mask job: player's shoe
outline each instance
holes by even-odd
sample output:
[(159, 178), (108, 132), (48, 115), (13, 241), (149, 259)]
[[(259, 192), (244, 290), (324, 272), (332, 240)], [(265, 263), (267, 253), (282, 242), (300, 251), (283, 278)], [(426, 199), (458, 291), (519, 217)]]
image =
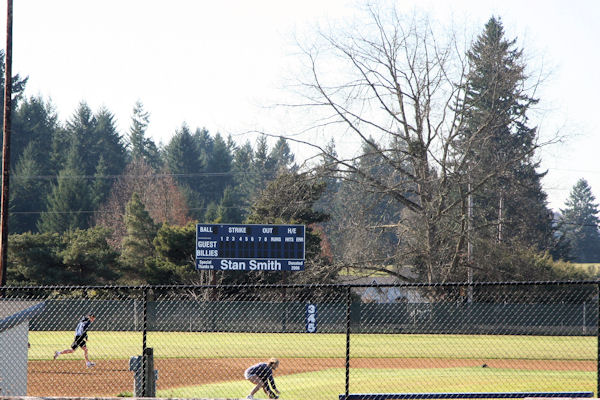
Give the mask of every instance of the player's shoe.
[(87, 368), (90, 368), (95, 366), (96, 364), (93, 362), (87, 362), (86, 365)]
[(54, 360), (56, 360), (58, 358), (59, 354), (59, 352), (57, 351), (55, 351), (54, 356)]
[(248, 400), (254, 400), (254, 397), (251, 395), (249, 395), (245, 398)]

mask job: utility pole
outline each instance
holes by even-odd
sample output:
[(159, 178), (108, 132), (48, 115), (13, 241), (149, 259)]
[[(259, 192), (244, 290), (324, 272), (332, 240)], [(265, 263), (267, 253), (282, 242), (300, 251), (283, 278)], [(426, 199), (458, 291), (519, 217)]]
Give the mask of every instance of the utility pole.
[(9, 188), (10, 160), (11, 111), (12, 109), (12, 32), (13, 10), (13, 0), (7, 0), (7, 16), (5, 68), (4, 107), (3, 129), (2, 168), (2, 189), (0, 211), (0, 286), (5, 286), (6, 282), (7, 260), (8, 222)]

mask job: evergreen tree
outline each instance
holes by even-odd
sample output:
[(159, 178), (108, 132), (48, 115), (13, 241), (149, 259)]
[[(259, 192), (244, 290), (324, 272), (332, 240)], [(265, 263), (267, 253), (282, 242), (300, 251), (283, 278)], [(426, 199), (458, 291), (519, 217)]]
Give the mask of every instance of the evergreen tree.
[(256, 188), (265, 188), (268, 182), (275, 179), (277, 171), (275, 169), (275, 162), (270, 157), (266, 137), (262, 135), (257, 138), (256, 147), (254, 153), (254, 161), (252, 170), (253, 176), (253, 183)]
[(177, 227), (164, 224), (160, 228), (154, 241), (157, 257), (147, 260), (145, 276), (149, 284), (202, 284), (196, 280), (198, 276), (195, 270), (194, 261), (194, 244), (196, 231), (195, 224), (191, 223), (185, 226)]
[(243, 223), (243, 215), (240, 208), (240, 201), (239, 196), (236, 192), (232, 187), (227, 187), (224, 192), (223, 196), (220, 203), (218, 207), (218, 216), (217, 221), (220, 223)]
[(210, 202), (206, 208), (206, 210), (203, 217), (203, 221), (207, 223), (218, 223), (219, 219), (219, 206), (214, 202)]
[(193, 216), (199, 220), (200, 212), (204, 205), (204, 201), (207, 185), (202, 173), (205, 172), (205, 166), (202, 161), (200, 152), (195, 139), (192, 135), (187, 125), (183, 124), (181, 129), (177, 130), (164, 150), (165, 163), (170, 172), (174, 175), (186, 198), (189, 207)]
[(84, 176), (85, 172), (82, 168), (84, 164), (79, 152), (79, 146), (76, 140), (72, 145), (64, 168), (59, 172), (57, 184), (53, 186), (47, 200), (46, 212), (42, 213), (41, 217), (38, 223), (38, 229), (42, 232), (54, 232), (61, 233), (72, 230), (79, 229), (84, 229), (88, 227), (91, 219), (92, 203), (87, 186), (87, 181)]
[(109, 194), (112, 184), (112, 179), (109, 178), (109, 168), (103, 156), (102, 155), (98, 161), (95, 173), (93, 182), (90, 188), (90, 193), (92, 204), (95, 211), (99, 206), (105, 201)]
[[(547, 206), (546, 195), (542, 190), (541, 179), (545, 174), (535, 172), (540, 163), (533, 159), (536, 146), (537, 130), (528, 126), (527, 111), (539, 101), (528, 95), (523, 88), (527, 78), (522, 50), (515, 48), (516, 40), (507, 40), (500, 20), (493, 17), (486, 24), (484, 30), (467, 54), (470, 66), (467, 82), (461, 139), (457, 148), (459, 152), (466, 152), (467, 168), (464, 172), (470, 181), (484, 183), (473, 188), (473, 221), (474, 233), (471, 237), (472, 242), (488, 241), (552, 251), (555, 245), (552, 215)], [(475, 251), (484, 250), (487, 246), (475, 245)]]
[(572, 251), (572, 255), (575, 261), (584, 263), (595, 262), (600, 262), (600, 236), (598, 229), (600, 220), (598, 216), (598, 205), (588, 183), (585, 179), (580, 179), (574, 186), (571, 191), (569, 197), (565, 203), (565, 208), (560, 210), (562, 214), (561, 221), (561, 229), (562, 233), (570, 243)]
[(142, 273), (144, 267), (145, 259), (154, 256), (154, 250), (153, 241), (156, 236), (158, 229), (157, 225), (150, 216), (148, 212), (145, 208), (138, 194), (134, 193), (127, 204), (125, 214), (126, 236), (123, 238), (122, 247), (121, 259), (123, 263), (134, 275)]
[(247, 212), (251, 204), (257, 189), (254, 182), (253, 175), (253, 168), (254, 158), (252, 146), (248, 141), (235, 150), (232, 165), (232, 173), (236, 191), (240, 194), (240, 202), (238, 205), (243, 215), (247, 214)]
[(150, 114), (144, 110), (142, 103), (138, 100), (134, 105), (128, 139), (129, 141), (129, 151), (132, 159), (139, 158), (143, 158), (147, 162), (149, 161), (145, 159), (146, 151), (146, 141), (145, 134), (149, 121)]
[(76, 230), (64, 233), (62, 237), (63, 247), (58, 253), (63, 265), (65, 271), (66, 279), (62, 284), (77, 285), (94, 285), (108, 284), (116, 281), (119, 275), (118, 254), (107, 244), (108, 232), (105, 228), (98, 227), (82, 230)]
[(45, 200), (47, 196), (49, 188), (48, 181), (42, 177), (48, 172), (37, 160), (35, 155), (38, 151), (34, 143), (30, 143), (25, 149), (14, 169), (13, 177), (11, 181), (10, 201), (9, 204), (10, 208), (9, 229), (10, 233), (37, 232), (37, 223), (40, 217), (40, 212), (46, 208)]
[(11, 232), (17, 233), (30, 231), (35, 232), (41, 212), (45, 210), (45, 200), (50, 190), (50, 182), (46, 177), (57, 173), (56, 167), (51, 164), (51, 151), (53, 139), (58, 128), (57, 116), (51, 104), (43, 101), (42, 97), (29, 97), (20, 104), (13, 118), (13, 133), (11, 137), (11, 168), (14, 178), (11, 183), (10, 204), (11, 215), (9, 222)]
[(95, 115), (96, 125), (93, 134), (94, 142), (85, 157), (90, 157), (89, 163), (93, 168), (90, 175), (94, 174), (97, 169), (100, 158), (104, 158), (106, 165), (106, 171), (108, 175), (120, 175), (123, 171), (126, 165), (127, 152), (123, 140), (116, 127), (114, 115), (105, 108), (101, 108)]
[(295, 158), (285, 138), (280, 137), (271, 150), (269, 157), (273, 163), (273, 169), (278, 172), (282, 169), (296, 169), (294, 162)]
[(126, 152), (125, 147), (115, 125), (114, 115), (105, 108), (101, 108), (95, 115), (85, 102), (81, 102), (75, 112), (67, 122), (64, 130), (60, 130), (56, 133), (53, 145), (53, 162), (57, 165), (64, 165), (66, 150), (73, 144), (77, 144), (82, 163), (83, 175), (94, 176), (98, 168), (98, 163), (103, 157), (106, 167), (106, 175), (118, 175), (122, 173), (126, 162)]
[(95, 147), (96, 140), (95, 133), (97, 122), (90, 107), (85, 102), (81, 102), (69, 120), (66, 122), (64, 130), (57, 132), (53, 146), (53, 163), (60, 166), (64, 166), (71, 147), (75, 144), (77, 145), (76, 150), (81, 158), (81, 163), (80, 167), (83, 171), (82, 175), (86, 175), (90, 176), (94, 174), (97, 164), (99, 154), (89, 154)]
[(61, 235), (57, 233), (26, 233), (9, 236), (9, 270), (10, 284), (45, 285), (75, 285), (108, 284), (114, 282), (118, 276), (119, 267), (117, 263), (117, 254), (107, 243), (108, 232), (101, 228), (93, 228), (88, 230), (75, 230)]
[(63, 266), (62, 260), (58, 253), (63, 247), (64, 243), (61, 236), (57, 233), (51, 232), (38, 234), (27, 232), (28, 233), (9, 235), (8, 241), (8, 284), (13, 285), (26, 283), (32, 285), (65, 285), (68, 281), (67, 274)]
[(202, 164), (206, 166), (212, 156), (214, 144), (214, 139), (211, 137), (209, 131), (205, 128), (200, 129), (196, 129), (193, 135), (193, 138), (196, 144)]
[(40, 97), (31, 97), (24, 100), (17, 109), (12, 121), (11, 150), (11, 169), (15, 166), (27, 147), (31, 145), (34, 152), (30, 155), (34, 157), (37, 163), (46, 170), (46, 174), (55, 171), (50, 162), (50, 157), (51, 153), (48, 150), (52, 148), (52, 143), (55, 133), (58, 128), (57, 115), (51, 103), (45, 101)]
[[(24, 92), (27, 83), (28, 77), (22, 78), (17, 74), (12, 77), (12, 108), (13, 112), (18, 109), (19, 104)], [(5, 50), (0, 49), (0, 104), (4, 104), (5, 82)], [(3, 132), (3, 125), (4, 121), (3, 118), (0, 122), (0, 127)], [(0, 145), (2, 142), (4, 137), (0, 137)]]
[(167, 224), (163, 224), (158, 231), (154, 242), (154, 246), (156, 251), (157, 257), (166, 259), (178, 265), (185, 266), (189, 269), (195, 267), (195, 249), (196, 223), (190, 223), (184, 226), (172, 226)]
[(146, 138), (145, 134), (149, 123), (149, 113), (144, 110), (143, 105), (140, 101), (137, 101), (134, 106), (128, 138), (129, 144), (129, 154), (131, 159), (142, 159), (155, 170), (159, 170), (161, 166), (160, 154), (156, 145), (150, 138)]
[(207, 165), (206, 171), (208, 174), (205, 179), (207, 182), (206, 201), (219, 201), (223, 196), (225, 188), (233, 184), (233, 179), (231, 175), (232, 161), (232, 156), (229, 147), (218, 132), (215, 136), (213, 145)]

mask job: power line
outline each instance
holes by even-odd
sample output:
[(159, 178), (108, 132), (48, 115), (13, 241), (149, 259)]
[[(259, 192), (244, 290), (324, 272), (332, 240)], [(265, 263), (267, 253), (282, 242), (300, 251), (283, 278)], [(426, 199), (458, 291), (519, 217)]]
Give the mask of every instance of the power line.
[(157, 174), (135, 175), (65, 175), (61, 176), (57, 175), (25, 175), (11, 174), (11, 178), (16, 179), (31, 179), (46, 180), (69, 179), (110, 179), (131, 178), (140, 179), (144, 178), (191, 177), (208, 177), (231, 176), (274, 176), (275, 172), (268, 172), (263, 175), (259, 172), (241, 171), (229, 171), (227, 172), (206, 172), (181, 174), (163, 173)]
[[(274, 177), (276, 173), (271, 171), (263, 173), (254, 171), (230, 171), (226, 172), (214, 172), (184, 173), (163, 173), (140, 175), (131, 175), (127, 174), (113, 175), (33, 175), (22, 175), (11, 173), (11, 179), (28, 179), (47, 180), (70, 179), (109, 179), (132, 178), (140, 179), (141, 178), (163, 178), (172, 177), (176, 178), (211, 177), (234, 176), (259, 176)], [(547, 186), (549, 187), (544, 187), (544, 190), (568, 190), (572, 188), (570, 187)]]
[[(10, 214), (13, 215), (22, 215), (45, 214), (56, 214), (60, 215), (67, 214), (120, 214), (122, 213), (113, 211), (91, 210), (72, 210), (70, 211), (11, 211)], [(192, 208), (171, 208), (168, 210), (177, 211), (196, 211), (207, 210), (209, 207), (194, 207)], [(245, 209), (249, 207), (241, 206), (218, 206), (219, 208), (224, 209)]]

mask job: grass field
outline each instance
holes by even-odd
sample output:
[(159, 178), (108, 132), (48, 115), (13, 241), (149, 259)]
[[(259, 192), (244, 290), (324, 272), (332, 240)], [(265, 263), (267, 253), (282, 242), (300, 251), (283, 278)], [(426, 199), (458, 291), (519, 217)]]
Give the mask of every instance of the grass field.
[[(589, 337), (510, 336), (490, 335), (397, 335), (357, 334), (351, 336), (350, 391), (356, 393), (385, 392), (530, 391), (594, 391), (596, 387), (596, 374), (597, 338)], [(337, 359), (339, 367), (344, 365), (346, 337), (342, 334), (275, 334), (148, 332), (146, 346), (154, 348), (155, 359), (266, 359), (275, 355), (290, 365), (296, 360), (316, 359)], [(309, 392), (311, 399), (334, 399), (344, 391), (345, 369), (324, 366), (318, 370), (275, 375), (284, 400), (303, 399)], [(96, 360), (125, 359), (142, 353), (142, 334), (138, 332), (104, 332), (90, 331), (88, 345), (91, 357)], [(158, 397), (245, 397), (252, 385), (234, 374), (235, 380), (170, 388), (161, 387), (160, 377), (157, 385)], [(30, 332), (29, 360), (51, 360), (54, 350), (67, 348), (73, 339), (72, 332)], [(82, 351), (60, 357), (62, 359), (82, 359)], [(414, 367), (410, 360), (425, 360), (429, 366)], [(481, 368), (482, 361), (489, 363), (491, 367)], [(454, 359), (469, 362), (451, 364)], [(200, 371), (181, 371), (187, 375)], [(386, 359), (391, 360), (383, 368)]]
[[(418, 369), (398, 370), (380, 369), (358, 370), (351, 374), (350, 393), (443, 392), (501, 392), (532, 391), (595, 391), (595, 374), (582, 372), (565, 374), (556, 372), (551, 373), (538, 371), (527, 372), (512, 370), (487, 370), (463, 368), (458, 368), (441, 371), (434, 369)], [(276, 377), (277, 385), (282, 391), (282, 399), (302, 399), (307, 397), (333, 400), (344, 391), (344, 369), (329, 369), (322, 371)], [(234, 381), (198, 386), (192, 386), (174, 389), (158, 390), (157, 397), (223, 397), (236, 397), (243, 398), (247, 395), (251, 385), (244, 381)], [(489, 386), (491, 380), (496, 382), (493, 387)]]
[[(558, 360), (595, 361), (597, 356), (597, 341), (595, 337), (475, 335), (398, 335), (356, 334), (351, 337), (351, 358), (408, 358), (477, 359)], [(148, 332), (147, 337), (147, 347), (153, 347), (156, 358), (220, 358), (224, 357), (243, 358), (266, 358), (276, 355), (281, 358), (309, 357), (316, 358), (336, 358), (345, 356), (345, 334), (289, 334)], [(96, 358), (123, 358), (142, 353), (142, 334), (137, 332), (90, 332), (88, 346)], [(52, 358), (53, 349), (61, 349), (69, 346), (73, 339), (73, 332), (30, 332), (31, 349), (28, 356), (32, 360), (43, 360)], [(70, 357), (81, 358), (81, 352)]]

